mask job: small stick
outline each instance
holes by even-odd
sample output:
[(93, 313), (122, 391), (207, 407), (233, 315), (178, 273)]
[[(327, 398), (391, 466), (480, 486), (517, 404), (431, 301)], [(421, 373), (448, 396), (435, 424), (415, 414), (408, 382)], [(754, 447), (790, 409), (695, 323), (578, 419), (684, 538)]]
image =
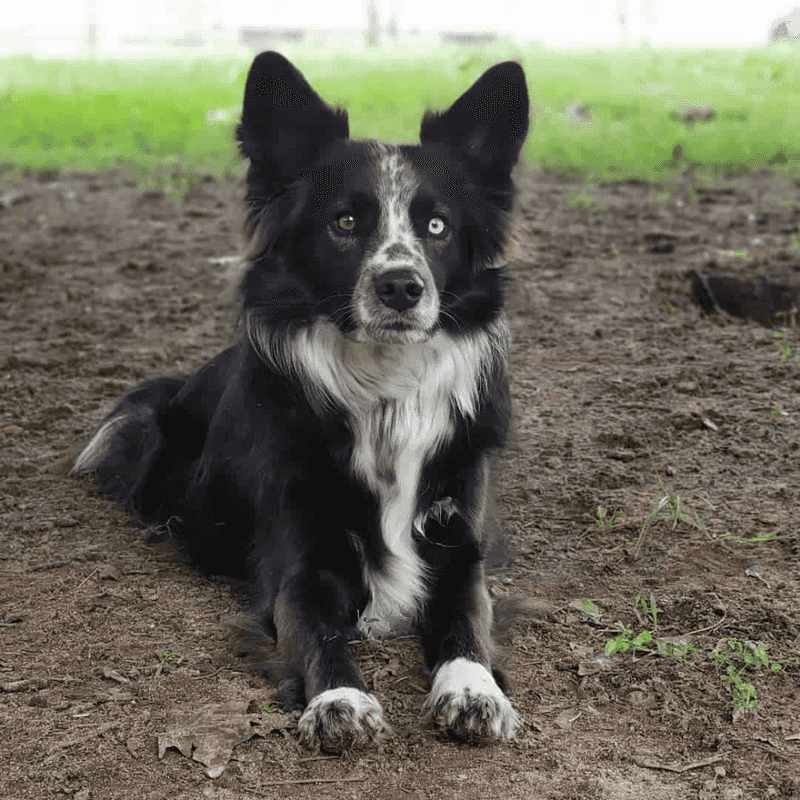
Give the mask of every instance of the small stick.
[(634, 758), (634, 763), (641, 767), (653, 769), (659, 769), (678, 773), (682, 773), (697, 768), (711, 765), (723, 759), (724, 755), (717, 755), (707, 759), (689, 764), (681, 767), (675, 767), (671, 765), (663, 764), (653, 759), (640, 759)]
[[(326, 778), (286, 779), (288, 780), (270, 781), (261, 783), (259, 787), (271, 787), (287, 785), (314, 784), (322, 783), (329, 784), (344, 782), (360, 782), (365, 780), (366, 778), (362, 776), (360, 777)], [(266, 796), (256, 788), (248, 787), (246, 791), (261, 795)]]
[(716, 623), (708, 627), (689, 632), (689, 633), (684, 636), (692, 636), (701, 633), (710, 631), (722, 625), (725, 621), (727, 617), (727, 612), (728, 611), (724, 610), (722, 619)]
[(207, 674), (203, 674), (191, 677), (192, 680), (197, 680), (209, 678), (214, 676), (223, 671), (227, 667), (221, 667), (213, 672)]

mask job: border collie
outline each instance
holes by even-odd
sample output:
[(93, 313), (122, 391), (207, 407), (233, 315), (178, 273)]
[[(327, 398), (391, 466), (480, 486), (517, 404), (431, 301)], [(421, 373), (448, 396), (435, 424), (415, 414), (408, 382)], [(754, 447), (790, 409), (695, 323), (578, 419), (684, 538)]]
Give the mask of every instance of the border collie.
[(511, 738), (521, 725), (493, 665), (492, 606), (485, 584), (483, 561), (488, 496), (494, 457), (508, 435), (510, 410), (507, 370), (508, 329), (503, 307), (506, 276), (495, 264), (502, 250), (513, 199), (512, 172), (528, 130), (529, 105), (524, 72), (510, 61), (491, 68), (446, 111), (424, 115), (418, 146), (349, 140), (347, 114), (327, 106), (295, 67), (277, 52), (257, 55), (247, 78), (237, 141), (247, 161), (247, 271), (241, 285), (241, 313), (237, 342), (190, 376), (150, 379), (125, 395), (75, 461), (74, 474), (94, 473), (96, 487), (147, 525), (169, 527), (192, 560), (211, 574), (247, 578), (253, 585), (259, 624), (277, 643), (283, 666), (282, 694), (286, 709), (302, 711), (298, 724), (301, 743), (334, 752), (378, 740), (390, 732), (377, 699), (367, 688), (347, 644), (357, 634), (384, 635), (411, 623), (420, 639), (432, 684), (425, 706), (429, 722), (462, 738)]

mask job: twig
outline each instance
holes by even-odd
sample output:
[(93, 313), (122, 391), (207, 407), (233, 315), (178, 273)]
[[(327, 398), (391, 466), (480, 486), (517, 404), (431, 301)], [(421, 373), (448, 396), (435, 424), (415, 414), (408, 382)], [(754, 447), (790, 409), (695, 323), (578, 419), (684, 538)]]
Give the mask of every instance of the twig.
[(100, 570), (94, 569), (76, 588), (74, 591), (75, 594)]
[(298, 763), (301, 763), (315, 761), (328, 761), (333, 760), (340, 761), (342, 756), (328, 755), (319, 755), (317, 756), (303, 757), (298, 759)]
[(289, 779), (285, 780), (262, 782), (258, 788), (252, 787), (247, 787), (246, 791), (263, 796), (268, 796), (258, 790), (262, 787), (271, 787), (289, 785), (316, 784), (332, 784), (344, 782), (360, 782), (367, 779), (363, 776), (358, 777), (324, 778)]
[(210, 678), (227, 668), (225, 667), (221, 667), (211, 673), (198, 675), (196, 676), (192, 676), (191, 680), (196, 680)]
[(727, 615), (727, 611), (723, 609), (723, 616), (721, 620), (714, 624), (705, 628), (699, 629), (685, 634), (685, 637), (693, 636), (697, 634), (710, 631), (720, 626), (725, 622)]
[(682, 773), (697, 768), (711, 765), (723, 759), (725, 755), (716, 755), (704, 760), (677, 767), (659, 762), (653, 759), (642, 759), (634, 758), (634, 763), (641, 767), (653, 769), (659, 769), (678, 773)]

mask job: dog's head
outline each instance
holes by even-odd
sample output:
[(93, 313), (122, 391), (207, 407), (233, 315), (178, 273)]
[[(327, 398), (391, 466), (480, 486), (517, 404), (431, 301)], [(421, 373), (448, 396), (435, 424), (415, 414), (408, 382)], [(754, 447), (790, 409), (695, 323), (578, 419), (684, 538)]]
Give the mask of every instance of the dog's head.
[(524, 74), (519, 65), (510, 61), (491, 68), (445, 112), (424, 115), (419, 145), (397, 145), (350, 140), (346, 112), (328, 107), (294, 66), (278, 53), (266, 52), (256, 57), (247, 79), (242, 117), (236, 133), (242, 154), (248, 158), (247, 195), (251, 266), (242, 286), (245, 314), (257, 314), (262, 325), (303, 325), (326, 319), (353, 340), (403, 344), (425, 341), (441, 328), (458, 334), (492, 322), (502, 311), (503, 275), (491, 266), (503, 245), (513, 194), (511, 175), (527, 133), (529, 106)]

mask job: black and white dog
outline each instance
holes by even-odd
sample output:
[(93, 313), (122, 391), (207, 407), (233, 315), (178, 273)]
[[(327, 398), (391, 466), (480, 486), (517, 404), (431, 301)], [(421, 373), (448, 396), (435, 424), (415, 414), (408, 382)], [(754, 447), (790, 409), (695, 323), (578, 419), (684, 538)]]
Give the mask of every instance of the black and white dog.
[(488, 71), (445, 112), (424, 115), (419, 146), (349, 140), (347, 113), (328, 107), (284, 56), (270, 52), (257, 56), (248, 75), (237, 140), (249, 163), (247, 182), (248, 269), (242, 285), (239, 340), (191, 376), (149, 380), (125, 395), (73, 464), (75, 474), (94, 473), (97, 487), (148, 525), (170, 525), (193, 561), (212, 574), (244, 577), (253, 583), (260, 624), (277, 642), (284, 665), (283, 696), (287, 709), (304, 709), (298, 725), (303, 744), (338, 751), (388, 734), (379, 701), (368, 691), (346, 642), (360, 631), (383, 634), (404, 621), (415, 626), (433, 682), (425, 707), (430, 721), (461, 736), (512, 738), (521, 723), (493, 669), (492, 608), (484, 577), (485, 516), (493, 460), (509, 429), (508, 331), (503, 309), (505, 273), (492, 265), (502, 251), (513, 198), (512, 172), (527, 133), (529, 108), (524, 72), (515, 62), (501, 63)]

